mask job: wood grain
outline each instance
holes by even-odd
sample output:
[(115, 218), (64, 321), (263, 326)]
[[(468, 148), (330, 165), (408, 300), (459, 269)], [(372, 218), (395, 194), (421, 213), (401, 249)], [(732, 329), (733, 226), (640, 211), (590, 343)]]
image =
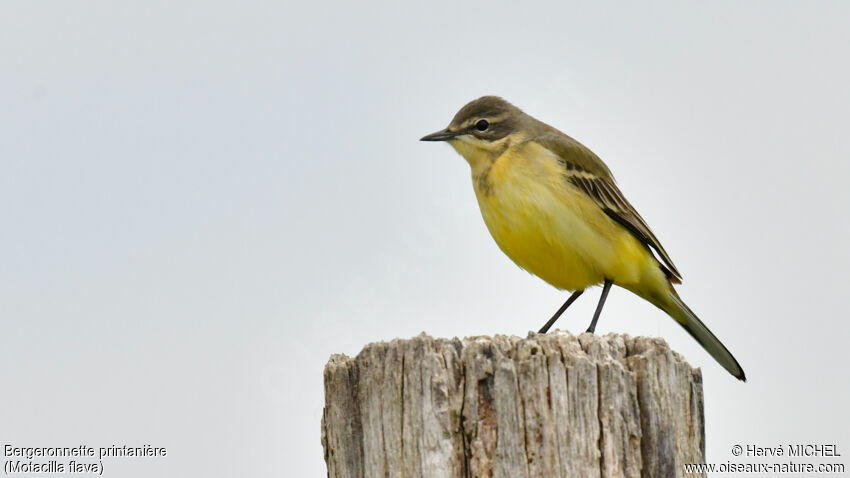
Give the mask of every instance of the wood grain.
[(369, 344), (354, 358), (332, 355), (324, 370), (325, 404), (322, 425), (322, 440), (329, 477), (385, 478), (390, 477), (490, 477), (499, 478), (568, 477), (683, 477), (683, 463), (704, 463), (704, 429), (702, 379), (700, 371), (691, 367), (661, 339), (610, 334), (603, 336), (558, 332), (542, 335), (532, 333), (526, 338), (504, 336), (436, 339), (423, 334), (408, 340)]

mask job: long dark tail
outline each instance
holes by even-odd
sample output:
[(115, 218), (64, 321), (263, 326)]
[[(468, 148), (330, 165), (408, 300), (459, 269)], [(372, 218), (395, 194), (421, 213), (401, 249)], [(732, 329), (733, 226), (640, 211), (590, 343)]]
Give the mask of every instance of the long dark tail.
[(669, 302), (660, 307), (672, 317), (720, 364), (735, 377), (742, 381), (746, 381), (746, 376), (741, 366), (730, 352), (720, 341), (679, 297), (677, 293), (671, 289)]

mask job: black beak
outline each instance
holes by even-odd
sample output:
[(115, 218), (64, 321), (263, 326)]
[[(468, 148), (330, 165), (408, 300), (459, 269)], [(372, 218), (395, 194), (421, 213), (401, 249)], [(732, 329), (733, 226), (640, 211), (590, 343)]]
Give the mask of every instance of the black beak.
[(448, 131), (450, 130), (445, 129), (440, 131), (427, 135), (421, 138), (420, 141), (446, 141), (451, 139), (459, 135), (460, 133)]

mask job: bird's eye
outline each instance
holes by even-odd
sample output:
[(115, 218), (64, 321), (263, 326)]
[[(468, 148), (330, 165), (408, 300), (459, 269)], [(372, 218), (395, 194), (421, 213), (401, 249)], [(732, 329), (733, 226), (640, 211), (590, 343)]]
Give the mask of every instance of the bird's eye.
[(482, 119), (476, 123), (476, 129), (479, 131), (486, 131), (489, 127), (490, 123), (486, 120)]

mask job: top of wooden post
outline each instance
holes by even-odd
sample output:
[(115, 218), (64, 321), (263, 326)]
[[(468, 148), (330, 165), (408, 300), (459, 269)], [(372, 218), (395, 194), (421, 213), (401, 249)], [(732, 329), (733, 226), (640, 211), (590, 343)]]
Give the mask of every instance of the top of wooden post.
[(556, 332), (544, 335), (531, 333), (527, 338), (507, 336), (436, 339), (423, 334), (411, 339), (368, 344), (355, 358), (334, 354), (324, 369), (325, 401), (321, 438), (330, 477), (464, 477), (682, 476), (683, 464), (704, 462), (704, 430), (702, 380), (700, 370), (693, 368), (662, 339), (612, 334), (602, 336)]

